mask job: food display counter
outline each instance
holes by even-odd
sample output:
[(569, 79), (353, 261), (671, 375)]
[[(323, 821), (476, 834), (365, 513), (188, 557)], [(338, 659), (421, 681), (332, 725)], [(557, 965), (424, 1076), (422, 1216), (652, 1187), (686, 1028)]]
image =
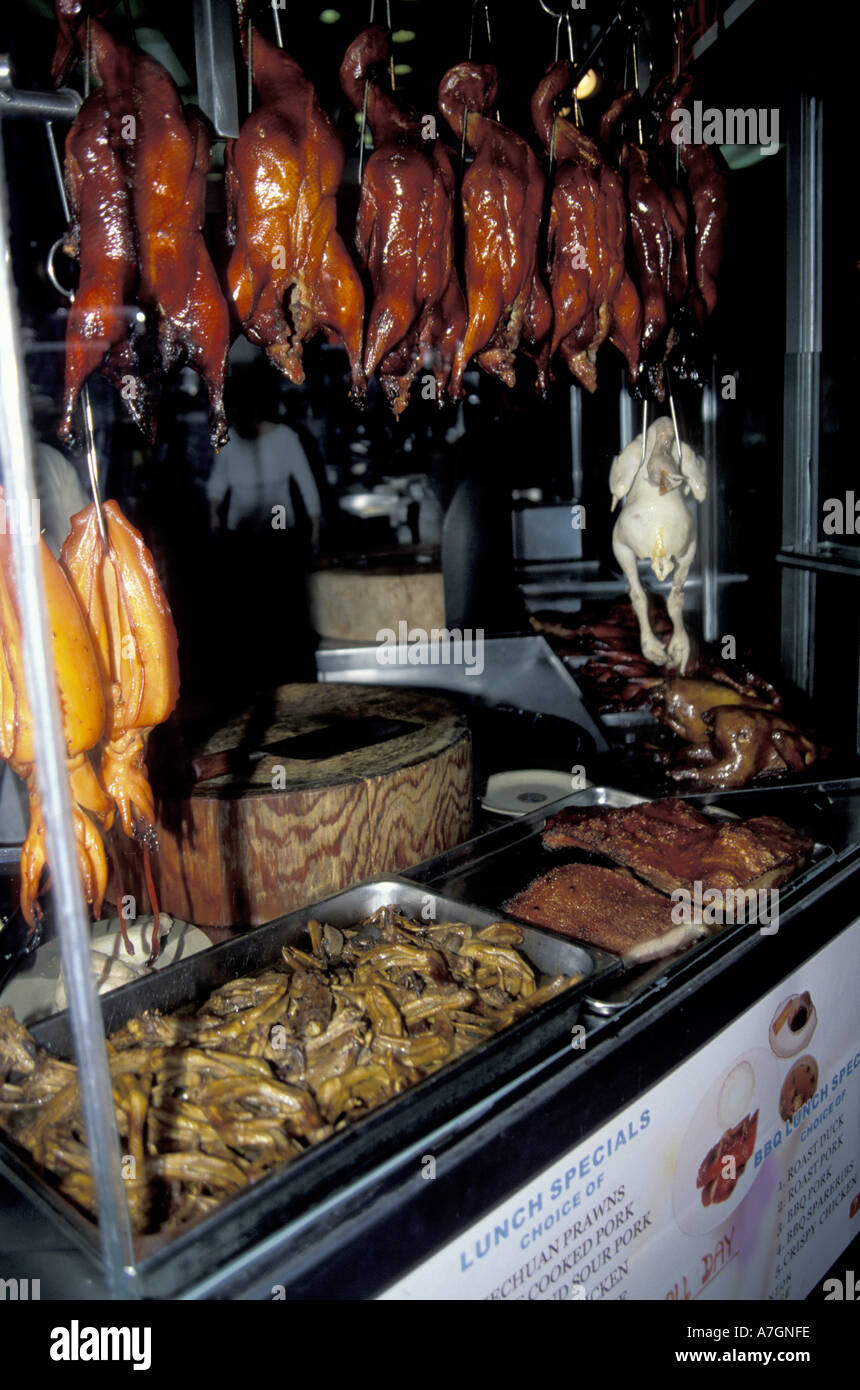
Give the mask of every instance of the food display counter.
[[(410, 0), (292, 14), (281, 4), (199, 0), (180, 17), (155, 0), (32, 3), (0, 33), (0, 134), (0, 508), (0, 1288), (22, 1300), (404, 1300), (749, 1302), (809, 1299), (860, 1231), (860, 1055), (855, 1006), (860, 923), (860, 648), (851, 474), (834, 440), (846, 364), (830, 348), (835, 283), (822, 248), (835, 216), (825, 172), (843, 136), (823, 122), (824, 44), (761, 64), (784, 21), (771, 3), (531, 5), (541, 27), (523, 38), (501, 5), (428, 7)], [(738, 326), (753, 295), (785, 333), (766, 363)], [(36, 169), (47, 170), (57, 207), (33, 213)], [(763, 208), (771, 210), (769, 255), (757, 256)], [(851, 253), (839, 225), (833, 262)]]

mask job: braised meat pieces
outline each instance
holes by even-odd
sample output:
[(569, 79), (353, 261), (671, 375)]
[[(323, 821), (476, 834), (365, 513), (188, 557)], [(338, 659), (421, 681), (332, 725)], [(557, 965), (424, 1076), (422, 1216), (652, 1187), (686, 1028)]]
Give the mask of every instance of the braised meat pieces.
[(695, 882), (720, 890), (773, 888), (786, 882), (804, 862), (814, 842), (798, 834), (776, 817), (756, 817), (744, 822), (713, 820), (683, 801), (668, 799), (619, 809), (595, 808), (566, 810), (548, 820), (542, 842), (549, 849), (573, 847), (599, 853), (633, 870), (639, 877), (668, 894), (680, 888), (693, 892)]
[[(393, 908), (382, 908), (362, 929), (344, 931), (309, 922), (310, 950), (284, 947), (282, 962), (255, 975), (232, 980), (213, 992), (195, 1014), (146, 1014), (133, 1018), (109, 1039), (108, 1054), (123, 1155), (135, 1158), (134, 1173), (125, 1184), (135, 1232), (176, 1231), (275, 1166), (288, 1161), (494, 1034), (580, 978), (561, 975), (541, 980), (518, 950), (524, 935), (517, 925), (500, 921), (477, 931), (462, 923), (414, 924)], [(0, 1010), (0, 1124), (74, 1203), (93, 1213), (94, 1191), (83, 1127), (76, 1068), (44, 1053), (7, 1010)]]

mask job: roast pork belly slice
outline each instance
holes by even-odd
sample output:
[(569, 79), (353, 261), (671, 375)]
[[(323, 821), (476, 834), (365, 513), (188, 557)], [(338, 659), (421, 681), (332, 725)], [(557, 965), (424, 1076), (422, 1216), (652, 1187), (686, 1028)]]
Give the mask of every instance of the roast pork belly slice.
[(550, 870), (504, 904), (504, 910), (530, 923), (556, 931), (622, 956), (631, 963), (658, 958), (682, 949), (708, 932), (704, 926), (692, 924), (677, 925), (672, 920), (672, 903), (664, 895), (645, 885), (626, 870), (575, 863)]
[(634, 871), (641, 879), (668, 894), (681, 888), (693, 893), (695, 883), (721, 890), (774, 888), (788, 881), (805, 862), (814, 841), (798, 834), (778, 818), (765, 816), (743, 821), (714, 820), (682, 800), (666, 799), (624, 808), (570, 808), (547, 820), (542, 843), (549, 849), (574, 847), (600, 854)]

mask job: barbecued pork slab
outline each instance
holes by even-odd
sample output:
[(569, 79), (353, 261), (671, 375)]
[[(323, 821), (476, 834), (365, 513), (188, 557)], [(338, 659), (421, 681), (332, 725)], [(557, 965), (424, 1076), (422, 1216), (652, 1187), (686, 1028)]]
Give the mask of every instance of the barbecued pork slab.
[(797, 833), (778, 818), (762, 816), (744, 822), (713, 820), (683, 801), (668, 799), (623, 808), (570, 808), (547, 820), (542, 843), (549, 849), (573, 847), (599, 853), (633, 870), (640, 878), (669, 894), (680, 887), (692, 892), (695, 882), (720, 890), (773, 888), (787, 882), (805, 862), (814, 841)]
[(528, 922), (554, 930), (623, 956), (627, 962), (649, 960), (670, 954), (687, 946), (708, 930), (700, 924), (675, 924), (672, 919), (672, 901), (641, 882), (626, 870), (574, 863), (554, 869), (538, 878), (504, 904), (505, 910)]

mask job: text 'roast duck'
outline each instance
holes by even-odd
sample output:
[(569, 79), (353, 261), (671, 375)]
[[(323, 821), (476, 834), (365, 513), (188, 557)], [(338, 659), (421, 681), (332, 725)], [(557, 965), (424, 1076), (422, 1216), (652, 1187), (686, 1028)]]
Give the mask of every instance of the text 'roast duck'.
[(361, 359), (364, 299), (360, 277), (336, 228), (336, 196), (345, 163), (342, 145), (310, 82), (295, 61), (254, 30), (252, 47), (253, 79), (261, 102), (246, 119), (237, 138), (226, 146), (226, 183), (229, 237), (234, 247), (228, 269), (229, 287), (246, 337), (265, 348), (273, 363), (293, 382), (303, 383), (302, 344), (323, 327), (341, 336), (351, 364), (353, 399), (362, 399), (367, 388)]
[(626, 358), (631, 386), (638, 377), (642, 310), (638, 293), (625, 267), (626, 209), (622, 179), (604, 161), (594, 141), (555, 110), (560, 95), (571, 88), (572, 66), (568, 60), (552, 63), (532, 98), (532, 117), (540, 139), (557, 163), (551, 198), (548, 232), (549, 273), (554, 319), (551, 355), (560, 349), (573, 375), (591, 392), (597, 388), (596, 351), (608, 336)]
[(464, 62), (450, 69), (441, 80), (438, 97), (440, 109), (457, 136), (463, 138), (476, 155), (463, 176), (462, 202), (466, 236), (465, 272), (468, 319), (464, 340), (458, 345), (449, 394), (461, 397), (463, 373), (473, 356), (484, 370), (511, 386), (515, 385), (514, 354), (521, 344), (536, 361), (539, 390), (546, 391), (552, 304), (535, 268), (546, 184), (536, 157), (524, 140), (485, 114), (496, 104), (497, 76), (495, 67)]
[(367, 117), (375, 147), (363, 170), (356, 235), (358, 252), (368, 272), (373, 293), (365, 339), (364, 366), (368, 378), (378, 367), (381, 383), (394, 412), (399, 415), (406, 406), (411, 383), (420, 366), (426, 366), (436, 376), (437, 400), (441, 398), (451, 372), (455, 351), (465, 329), (465, 303), (454, 269), (454, 177), (449, 155), (439, 140), (425, 138), (426, 124), (414, 110), (402, 108), (376, 79), (374, 72), (390, 55), (390, 35), (379, 26), (370, 26), (348, 48), (340, 70), (341, 87), (357, 111), (362, 111), (367, 90)]

